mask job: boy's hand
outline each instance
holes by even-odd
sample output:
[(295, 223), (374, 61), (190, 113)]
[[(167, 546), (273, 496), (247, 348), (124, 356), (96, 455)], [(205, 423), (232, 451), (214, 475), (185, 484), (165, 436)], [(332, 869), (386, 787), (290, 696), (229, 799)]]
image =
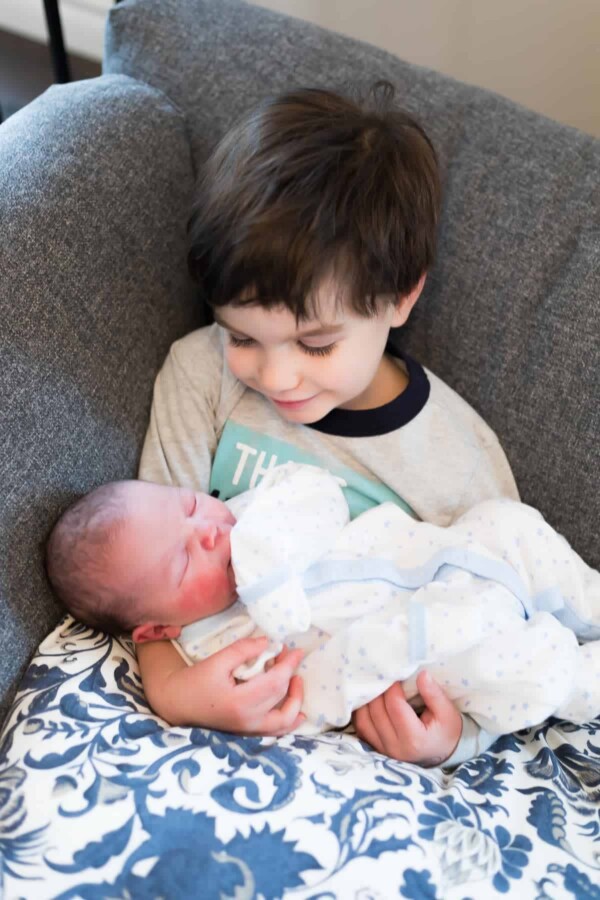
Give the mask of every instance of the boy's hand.
[[(249, 662), (267, 648), (267, 638), (244, 638), (215, 654), (188, 667), (174, 648), (165, 642), (153, 643), (154, 661), (146, 648), (141, 668), (144, 686), (151, 706), (160, 715), (173, 725), (209, 727), (248, 735), (281, 736), (297, 728), (305, 717), (300, 711), (303, 698), (302, 678), (294, 673), (302, 658), (304, 651), (283, 649), (268, 672), (262, 673), (246, 682), (237, 682), (233, 673), (241, 664)], [(161, 669), (159, 653), (170, 662)]]
[[(248, 663), (265, 650), (268, 644), (267, 638), (247, 638), (238, 641), (202, 662), (203, 669), (194, 673), (198, 677), (198, 688), (211, 697), (208, 710), (210, 727), (246, 734), (281, 736), (295, 729), (306, 718), (300, 711), (303, 699), (303, 679), (294, 673), (305, 653), (301, 650), (291, 650), (284, 648), (267, 671), (255, 676), (248, 681), (238, 682), (232, 673), (243, 663)], [(196, 669), (197, 664), (190, 669)]]
[(427, 671), (422, 671), (417, 678), (417, 687), (426, 707), (419, 716), (407, 701), (401, 683), (396, 683), (374, 700), (355, 711), (353, 718), (358, 736), (370, 744), (375, 750), (399, 761), (415, 763), (427, 767), (441, 765), (452, 754), (458, 743), (462, 730), (462, 718), (455, 706)]

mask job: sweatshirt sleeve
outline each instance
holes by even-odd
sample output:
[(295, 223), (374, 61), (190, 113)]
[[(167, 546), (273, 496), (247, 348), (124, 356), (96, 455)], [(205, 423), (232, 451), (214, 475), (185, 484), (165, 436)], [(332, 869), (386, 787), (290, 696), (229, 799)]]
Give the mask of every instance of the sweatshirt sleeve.
[(214, 330), (209, 327), (195, 331), (173, 344), (155, 382), (149, 425), (144, 444), (138, 474), (141, 479), (163, 484), (183, 486), (206, 491), (209, 487), (211, 464), (217, 445), (217, 415), (222, 379), (223, 362)]
[(454, 768), (460, 764), (484, 752), (498, 739), (499, 735), (492, 735), (482, 729), (469, 715), (461, 713), (463, 725), (461, 736), (456, 748), (449, 758), (441, 764), (443, 768)]
[(472, 473), (466, 483), (462, 492), (458, 498), (453, 517), (455, 519), (477, 504), (489, 499), (509, 498), (517, 501), (520, 499), (516, 483), (507, 458), (498, 440), (494, 434), (493, 439), (481, 446)]

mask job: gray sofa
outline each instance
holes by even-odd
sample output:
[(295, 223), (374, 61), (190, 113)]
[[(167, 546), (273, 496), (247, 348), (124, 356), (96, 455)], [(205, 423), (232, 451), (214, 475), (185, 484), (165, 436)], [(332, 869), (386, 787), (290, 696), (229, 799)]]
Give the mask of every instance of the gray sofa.
[[(61, 612), (46, 583), (42, 563), (43, 544), (52, 521), (72, 499), (103, 481), (135, 475), (150, 404), (153, 379), (172, 341), (203, 321), (186, 268), (186, 227), (195, 174), (214, 143), (237, 117), (265, 95), (298, 84), (364, 88), (383, 76), (395, 84), (400, 102), (421, 118), (440, 152), (445, 192), (438, 258), (409, 324), (397, 338), (410, 352), (460, 392), (494, 428), (505, 447), (524, 500), (540, 509), (591, 565), (600, 566), (600, 142), (489, 93), (408, 64), (371, 47), (234, 0), (126, 0), (110, 11), (103, 76), (52, 89), (0, 126), (0, 419), (0, 600), (3, 620), (0, 661), (4, 719), (21, 675), (40, 641), (58, 622)], [(46, 727), (36, 724), (53, 709), (68, 709), (46, 650), (29, 671), (4, 732), (0, 774), (15, 788), (16, 772)], [(67, 880), (53, 893), (38, 893), (12, 873), (9, 855), (6, 896), (28, 896), (68, 896), (109, 896)], [(79, 646), (108, 646), (70, 623), (57, 632), (64, 662)], [(129, 648), (116, 641), (116, 658), (128, 660), (128, 683), (116, 681), (149, 722)], [(23, 696), (44, 684), (24, 727)], [(196, 896), (219, 896), (214, 876)], [(296, 874), (270, 895), (305, 883)], [(398, 886), (388, 893), (384, 875), (377, 896), (398, 896)], [(73, 837), (65, 852), (74, 860), (79, 849)], [(503, 743), (495, 764), (516, 748)], [(409, 887), (404, 896), (436, 896)], [(12, 837), (26, 833), (11, 817)], [(268, 896), (269, 890), (256, 888), (243, 896)], [(576, 745), (564, 732), (557, 746)], [(172, 896), (189, 896), (189, 888), (173, 889)], [(39, 872), (51, 856), (39, 852)], [(337, 896), (350, 896), (341, 880)], [(220, 752), (235, 769), (232, 752)]]

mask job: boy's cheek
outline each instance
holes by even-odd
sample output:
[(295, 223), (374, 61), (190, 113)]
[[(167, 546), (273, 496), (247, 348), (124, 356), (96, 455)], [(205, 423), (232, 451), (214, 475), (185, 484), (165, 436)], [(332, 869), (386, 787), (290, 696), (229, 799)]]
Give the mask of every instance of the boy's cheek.
[(227, 348), (225, 355), (227, 365), (233, 375), (240, 380), (245, 381), (245, 376), (248, 365), (244, 366), (243, 361), (239, 359), (239, 354)]

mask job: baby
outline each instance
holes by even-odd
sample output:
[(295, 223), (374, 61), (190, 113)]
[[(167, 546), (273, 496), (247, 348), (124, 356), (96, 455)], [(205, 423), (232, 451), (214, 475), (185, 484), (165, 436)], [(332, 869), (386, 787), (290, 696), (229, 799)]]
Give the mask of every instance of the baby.
[[(393, 503), (382, 504), (351, 521), (340, 481), (320, 468), (290, 463), (267, 472), (258, 487), (225, 503), (196, 491), (133, 481), (103, 486), (73, 505), (56, 524), (47, 547), (48, 574), (57, 593), (75, 618), (106, 631), (130, 631), (134, 641), (172, 639), (187, 664), (217, 652), (243, 637), (265, 634), (270, 641), (255, 660), (235, 670), (237, 679), (253, 678), (289, 644), (304, 682), (303, 721), (296, 730), (311, 733), (347, 724), (352, 711), (400, 680), (408, 697), (416, 695), (416, 675), (425, 665), (459, 707), (492, 733), (500, 734), (543, 721), (552, 713), (579, 723), (593, 718), (600, 710), (600, 575), (589, 568), (554, 530), (531, 508), (506, 499), (479, 504), (446, 529), (417, 521)], [(576, 635), (592, 643), (579, 647)]]

